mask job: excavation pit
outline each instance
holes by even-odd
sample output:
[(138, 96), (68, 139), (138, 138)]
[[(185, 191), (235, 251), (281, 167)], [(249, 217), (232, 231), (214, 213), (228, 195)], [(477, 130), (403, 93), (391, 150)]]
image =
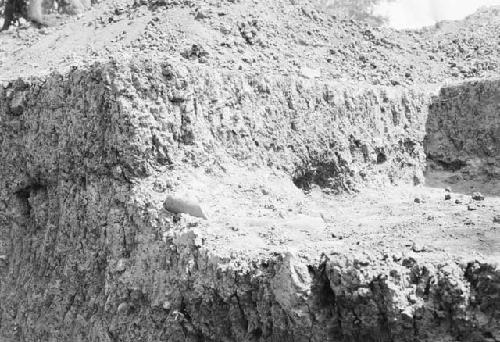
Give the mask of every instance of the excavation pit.
[[(13, 82), (0, 90), (1, 155), (0, 176), (0, 336), (3, 341), (33, 340), (74, 341), (266, 341), (415, 341), (499, 339), (499, 224), (494, 219), (500, 205), (500, 198), (487, 195), (484, 201), (474, 201), (468, 192), (451, 189), (449, 201), (443, 188), (413, 185), (424, 181), (426, 160), (444, 164), (472, 165), (467, 158), (482, 159), (478, 169), (461, 169), (494, 178), (489, 158), (498, 146), (496, 131), (475, 119), (464, 121), (462, 138), (466, 156), (445, 140), (459, 126), (452, 120), (466, 120), (466, 108), (498, 124), (498, 111), (493, 111), (499, 82), (469, 83), (441, 90), (437, 98), (428, 87), (403, 88), (320, 82), (294, 78), (246, 78), (236, 74), (211, 71), (201, 66), (186, 68), (175, 61), (139, 61), (116, 61), (39, 79)], [(163, 204), (168, 197), (195, 199), (206, 217), (196, 218), (180, 212), (170, 213)], [(480, 132), (489, 132), (481, 142), (476, 148), (470, 141)], [(441, 104), (463, 92), (457, 105)]]

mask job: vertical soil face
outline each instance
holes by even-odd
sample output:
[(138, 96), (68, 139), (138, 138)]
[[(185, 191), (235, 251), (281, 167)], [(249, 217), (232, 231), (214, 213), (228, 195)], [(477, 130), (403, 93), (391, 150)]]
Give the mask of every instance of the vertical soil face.
[[(333, 245), (305, 256), (282, 250), (274, 252), (266, 245), (253, 254), (237, 251), (223, 255), (220, 245), (207, 243), (202, 228), (212, 231), (221, 227), (170, 213), (161, 204), (183, 173), (198, 172), (210, 175), (216, 165), (260, 168), (271, 174), (279, 171), (304, 190), (315, 184), (335, 192), (350, 190), (358, 186), (419, 181), (425, 165), (423, 142), (430, 95), (422, 90), (322, 83), (293, 78), (245, 77), (171, 63), (150, 61), (96, 66), (40, 80), (12, 82), (0, 92), (0, 341), (125, 341), (410, 341), (438, 336), (495, 336), (498, 323), (495, 306), (484, 303), (497, 300), (498, 270), (479, 263), (452, 264), (442, 257), (375, 255), (366, 258), (347, 248), (342, 253)], [(155, 176), (170, 184), (159, 191)], [(430, 142), (426, 153), (433, 155)]]
[(438, 96), (433, 97), (426, 126), (427, 134), (424, 143), (425, 151), (429, 160), (445, 169), (453, 171), (460, 170), (471, 177), (483, 175), (496, 179), (500, 179), (500, 80), (483, 80), (442, 88)]
[(106, 256), (109, 252), (106, 246), (106, 227), (121, 216), (109, 214), (119, 211), (115, 194), (120, 191), (120, 183), (109, 171), (116, 159), (116, 150), (107, 147), (106, 139), (110, 137), (109, 110), (111, 96), (104, 83), (102, 70), (93, 72), (76, 72), (71, 75), (54, 75), (43, 80), (15, 81), (0, 89), (0, 153), (2, 162), (0, 168), (0, 341), (52, 340), (61, 341), (90, 340), (89, 328), (102, 308), (104, 301)]

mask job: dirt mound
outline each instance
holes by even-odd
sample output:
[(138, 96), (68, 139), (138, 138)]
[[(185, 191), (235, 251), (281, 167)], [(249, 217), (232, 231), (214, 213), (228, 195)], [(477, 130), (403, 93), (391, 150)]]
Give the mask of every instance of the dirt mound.
[[(500, 340), (499, 311), (500, 190), (498, 178), (498, 79), (485, 77), (498, 72), (498, 15), (492, 12), (420, 32), (396, 32), (327, 16), (309, 2), (296, 0), (267, 2), (247, 1), (166, 1), (101, 3), (86, 14), (63, 25), (41, 31), (30, 28), (9, 31), (0, 37), (5, 42), (0, 73), (4, 81), (0, 94), (0, 341), (452, 341), (491, 341)], [(477, 75), (485, 78), (461, 82)], [(436, 167), (428, 170), (428, 157)]]
[(202, 61), (211, 67), (250, 73), (273, 71), (286, 75), (299, 73), (305, 76), (344, 80), (349, 79), (371, 83), (388, 85), (439, 82), (449, 78), (459, 79), (497, 74), (499, 57), (498, 36), (500, 17), (496, 10), (481, 12), (463, 22), (444, 24), (440, 27), (419, 32), (398, 32), (387, 29), (372, 27), (365, 23), (337, 19), (322, 11), (318, 5), (307, 1), (280, 1), (271, 2), (226, 1), (190, 2), (153, 1), (146, 3), (124, 1), (118, 5), (108, 2), (95, 6), (92, 11), (60, 27), (38, 30), (30, 28), (16, 32), (3, 33), (1, 39), (5, 41), (0, 74), (3, 79), (12, 79), (21, 75), (32, 75), (104, 59), (113, 54), (119, 61), (123, 55), (164, 57), (162, 56), (181, 56), (194, 45), (200, 46), (208, 53)]

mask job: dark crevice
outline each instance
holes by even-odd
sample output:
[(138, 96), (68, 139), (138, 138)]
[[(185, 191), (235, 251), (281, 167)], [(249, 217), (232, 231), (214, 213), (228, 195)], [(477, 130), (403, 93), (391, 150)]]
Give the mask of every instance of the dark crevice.
[(313, 283), (312, 290), (315, 300), (315, 305), (322, 309), (327, 309), (329, 317), (333, 315), (333, 310), (335, 306), (336, 302), (336, 297), (334, 292), (330, 285), (330, 281), (327, 275), (326, 270), (326, 262), (321, 264), (318, 268), (309, 267), (309, 271), (313, 276)]
[(242, 307), (240, 299), (236, 291), (233, 296), (236, 300), (236, 303), (240, 312), (243, 328), (244, 331), (248, 331), (248, 320), (244, 311), (243, 307)]
[(322, 188), (329, 188), (336, 191), (346, 191), (350, 189), (344, 178), (342, 170), (342, 162), (338, 156), (339, 161), (332, 160), (324, 161), (315, 161), (305, 164), (304, 166), (297, 169), (292, 179), (294, 184), (299, 188), (305, 191), (310, 191), (313, 185), (316, 185)]
[(377, 154), (377, 164), (382, 164), (386, 162), (387, 161), (387, 157), (385, 153), (382, 151), (378, 151)]
[(23, 204), (22, 213), (25, 217), (29, 217), (31, 215), (32, 209), (31, 205), (29, 200), (31, 196), (37, 192), (43, 189), (45, 189), (45, 186), (37, 182), (29, 185), (15, 192), (15, 195), (20, 202)]
[(427, 155), (427, 160), (432, 162), (443, 168), (444, 170), (453, 172), (458, 171), (468, 165), (463, 161), (459, 160), (449, 161), (444, 161), (433, 156)]
[(384, 164), (387, 160), (387, 155), (386, 155), (384, 150), (379, 148), (376, 149), (377, 155), (377, 164)]

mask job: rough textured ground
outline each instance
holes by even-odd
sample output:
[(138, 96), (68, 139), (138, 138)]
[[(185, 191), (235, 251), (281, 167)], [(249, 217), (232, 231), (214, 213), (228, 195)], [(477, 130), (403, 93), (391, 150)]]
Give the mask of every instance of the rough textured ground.
[[(20, 75), (40, 74), (52, 69), (63, 69), (73, 64), (87, 63), (114, 55), (121, 59), (123, 54), (164, 56), (179, 55), (196, 43), (208, 53), (201, 61), (212, 67), (257, 74), (271, 70), (282, 75), (302, 73), (314, 77), (318, 75), (331, 79), (366, 81), (373, 84), (400, 84), (439, 82), (447, 78), (459, 79), (498, 74), (498, 29), (500, 17), (498, 8), (485, 10), (459, 23), (442, 23), (439, 27), (418, 32), (395, 32), (388, 29), (370, 27), (364, 23), (335, 19), (322, 12), (312, 1), (228, 1), (213, 0), (200, 3), (193, 1), (159, 1), (141, 2), (123, 1), (118, 3), (104, 2), (78, 19), (66, 18), (65, 25), (38, 30), (31, 28), (2, 33), (2, 49), (10, 58), (2, 58), (1, 79), (11, 79)], [(200, 62), (196, 55), (189, 56), (193, 62)]]
[[(459, 23), (448, 23), (420, 32), (395, 32), (329, 17), (305, 1), (249, 2), (162, 2), (143, 5), (102, 3), (79, 18), (70, 18), (61, 26), (43, 29), (21, 28), (1, 34), (0, 152), (0, 341), (489, 341), (500, 341), (500, 183), (499, 164), (500, 147), (499, 10), (484, 11)], [(189, 200), (184, 215), (167, 203)], [(191, 216), (201, 208), (206, 219)]]

